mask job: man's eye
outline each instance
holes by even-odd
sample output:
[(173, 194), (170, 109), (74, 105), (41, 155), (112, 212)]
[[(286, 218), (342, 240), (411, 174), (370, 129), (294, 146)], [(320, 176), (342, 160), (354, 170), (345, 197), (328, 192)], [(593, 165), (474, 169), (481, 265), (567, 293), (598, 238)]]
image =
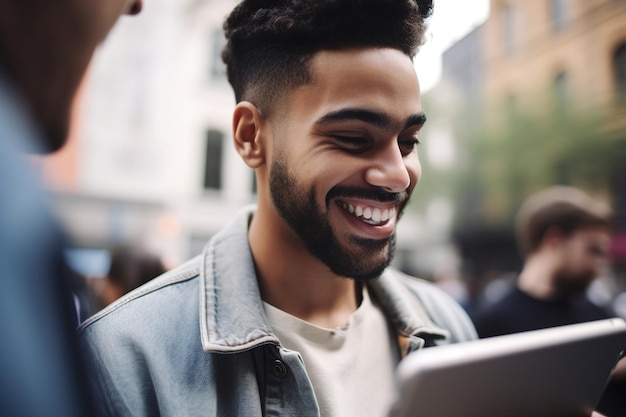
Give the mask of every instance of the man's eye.
[(420, 143), (418, 139), (416, 138), (409, 138), (411, 139), (407, 139), (399, 140), (398, 143), (403, 155), (407, 155), (414, 151), (419, 143)]
[(362, 137), (350, 136), (334, 136), (334, 139), (338, 142), (340, 142), (342, 146), (352, 149), (359, 149), (367, 144), (367, 139)]

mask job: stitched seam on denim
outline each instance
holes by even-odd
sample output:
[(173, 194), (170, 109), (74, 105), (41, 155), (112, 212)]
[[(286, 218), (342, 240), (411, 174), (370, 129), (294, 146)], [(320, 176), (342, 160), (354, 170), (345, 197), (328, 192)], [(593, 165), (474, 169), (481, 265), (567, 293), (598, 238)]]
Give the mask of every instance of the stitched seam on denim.
[[(208, 296), (206, 283), (208, 278), (207, 276), (208, 268), (205, 266), (210, 262), (211, 266), (210, 270), (212, 274), (217, 274), (215, 250), (217, 246), (230, 239), (237, 237), (237, 234), (229, 233), (222, 236), (217, 236), (210, 240), (203, 252), (202, 264), (200, 267), (200, 295), (201, 299), (200, 312), (201, 337), (203, 348), (208, 348), (209, 344), (212, 346), (216, 344), (210, 340), (212, 335), (214, 339), (219, 339), (219, 335), (216, 330), (211, 332), (208, 325), (207, 314), (207, 304)], [(211, 291), (211, 296), (213, 300), (215, 322), (219, 321), (219, 313), (217, 310), (217, 295), (216, 291), (217, 287), (213, 285)], [(214, 284), (218, 279), (210, 278)]]
[(209, 257), (213, 259), (213, 245), (211, 240), (203, 251), (200, 268), (200, 301), (200, 325), (201, 339), (203, 347), (209, 343), (209, 337), (207, 317), (207, 287), (206, 283), (207, 277), (207, 270), (206, 266)]
[(86, 320), (77, 328), (76, 333), (79, 334), (90, 325), (95, 322), (115, 311), (132, 301), (162, 288), (189, 280), (199, 275), (199, 267), (193, 267), (192, 269), (186, 270), (176, 274), (169, 278), (161, 282), (155, 283), (152, 285), (148, 284), (145, 288), (141, 287), (141, 289), (133, 291), (91, 317)]

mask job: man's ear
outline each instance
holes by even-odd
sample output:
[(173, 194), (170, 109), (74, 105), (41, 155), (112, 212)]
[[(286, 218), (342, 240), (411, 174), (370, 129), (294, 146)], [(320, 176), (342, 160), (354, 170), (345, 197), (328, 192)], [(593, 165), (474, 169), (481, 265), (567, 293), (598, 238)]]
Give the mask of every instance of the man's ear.
[(237, 104), (233, 114), (233, 128), (234, 144), (237, 151), (243, 160), (249, 167), (254, 169), (263, 165), (266, 159), (265, 150), (266, 143), (262, 133), (262, 129), (264, 120), (263, 116), (255, 105), (246, 101)]

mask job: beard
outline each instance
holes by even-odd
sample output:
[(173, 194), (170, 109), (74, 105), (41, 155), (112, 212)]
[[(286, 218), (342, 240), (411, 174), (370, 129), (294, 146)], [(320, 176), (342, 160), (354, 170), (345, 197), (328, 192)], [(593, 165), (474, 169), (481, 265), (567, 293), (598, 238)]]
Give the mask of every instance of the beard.
[(556, 273), (555, 280), (558, 286), (560, 293), (564, 296), (573, 296), (584, 293), (589, 287), (594, 280), (596, 276), (595, 272), (590, 270), (577, 271), (562, 270)]
[(280, 215), (290, 226), (311, 253), (338, 275), (364, 281), (376, 278), (391, 264), (395, 250), (395, 231), (389, 238), (379, 240), (363, 238), (348, 233), (344, 237), (347, 244), (342, 244), (335, 234), (330, 224), (329, 215), (329, 207), (333, 197), (357, 197), (380, 201), (393, 201), (401, 203), (398, 209), (398, 220), (408, 201), (408, 192), (396, 193), (386, 193), (375, 187), (367, 189), (337, 186), (330, 190), (326, 198), (326, 207), (319, 207), (316, 202), (316, 190), (314, 186), (308, 189), (298, 183), (297, 179), (291, 174), (283, 158), (279, 156), (272, 164), (270, 171), (270, 190), (273, 201)]

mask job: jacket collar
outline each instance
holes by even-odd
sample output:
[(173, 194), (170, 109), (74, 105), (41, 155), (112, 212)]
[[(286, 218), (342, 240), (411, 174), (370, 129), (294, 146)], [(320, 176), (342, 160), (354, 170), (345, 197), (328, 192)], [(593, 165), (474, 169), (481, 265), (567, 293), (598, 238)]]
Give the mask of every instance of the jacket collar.
[(449, 339), (450, 335), (449, 331), (440, 327), (433, 322), (427, 310), (416, 294), (409, 289), (393, 269), (388, 268), (378, 279), (370, 282), (368, 288), (372, 298), (378, 302), (385, 315), (397, 333), (401, 357), (405, 357), (408, 353), (426, 346), (432, 346)]
[[(230, 223), (211, 239), (204, 248), (201, 258), (200, 275), (200, 325), (202, 345), (205, 351), (228, 353), (246, 350), (262, 344), (280, 344), (266, 319), (247, 236), (249, 222), (256, 206), (249, 206), (239, 212)], [(380, 278), (367, 284), (372, 296), (380, 305), (391, 324), (395, 327), (401, 338), (417, 339), (439, 339), (449, 337), (448, 332), (433, 323), (424, 307), (417, 297), (411, 295), (408, 290), (394, 274), (393, 270), (387, 270)]]
[(279, 342), (266, 319), (259, 290), (253, 261), (248, 242), (247, 235), (249, 221), (254, 211), (254, 206), (250, 206), (239, 212), (232, 221), (208, 242), (203, 251), (200, 270), (200, 325), (202, 345), (205, 351), (214, 351), (226, 353), (249, 349), (261, 344), (271, 343), (278, 344)]
[(385, 314), (399, 334), (405, 336), (431, 337), (437, 339), (448, 338), (450, 335), (449, 331), (441, 328), (433, 322), (425, 307), (416, 295), (407, 288), (392, 268), (388, 268), (381, 276), (380, 278), (369, 283), (368, 288), (375, 299), (377, 300)]

